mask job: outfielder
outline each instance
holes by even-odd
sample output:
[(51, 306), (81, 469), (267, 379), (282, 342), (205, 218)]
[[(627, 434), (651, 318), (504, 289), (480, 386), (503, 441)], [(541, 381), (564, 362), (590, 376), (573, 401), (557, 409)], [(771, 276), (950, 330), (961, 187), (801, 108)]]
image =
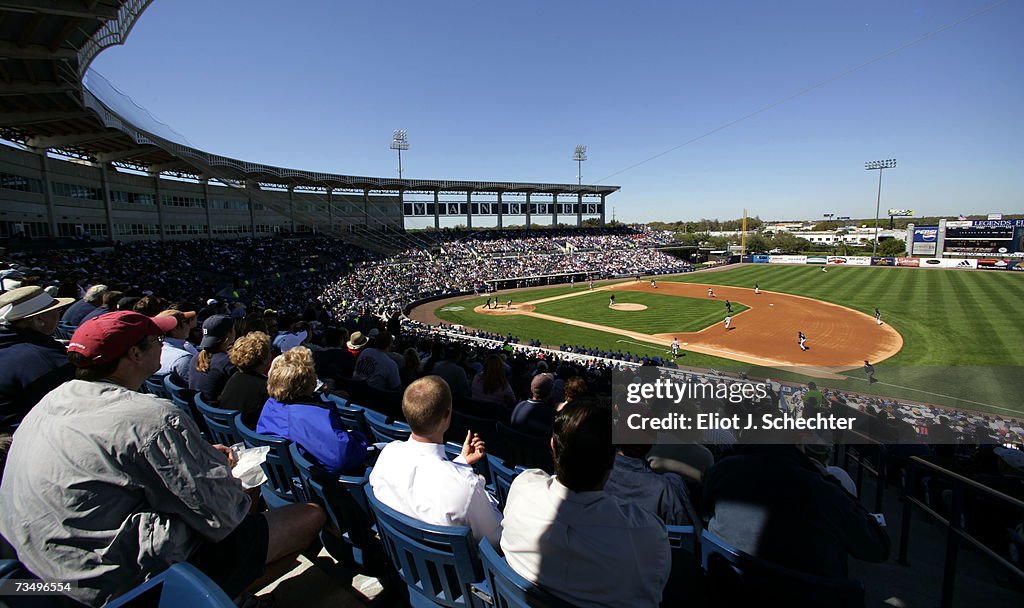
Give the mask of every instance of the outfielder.
[(880, 309), (876, 307), (875, 310), (875, 316), (876, 324), (878, 325), (882, 325)]

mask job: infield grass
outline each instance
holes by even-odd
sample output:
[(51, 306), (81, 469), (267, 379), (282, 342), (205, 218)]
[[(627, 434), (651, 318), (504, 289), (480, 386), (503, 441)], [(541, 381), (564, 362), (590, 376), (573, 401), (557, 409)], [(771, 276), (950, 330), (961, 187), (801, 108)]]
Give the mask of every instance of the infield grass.
[[(872, 315), (876, 306), (881, 310), (883, 320), (902, 334), (905, 346), (897, 355), (875, 366), (878, 383), (869, 387), (858, 369), (848, 372), (849, 381), (818, 381), (820, 385), (978, 411), (1017, 415), (1024, 414), (1024, 323), (1019, 318), (1024, 297), (1024, 273), (897, 268), (830, 266), (827, 274), (815, 266), (740, 265), (723, 271), (691, 273), (658, 280), (753, 288), (757, 282), (761, 289), (805, 296), (834, 303)], [(694, 306), (690, 299), (637, 292), (616, 292), (616, 302), (645, 303), (649, 310), (624, 314), (607, 308), (607, 291), (538, 305), (537, 311), (650, 334), (694, 330), (722, 320), (722, 304), (693, 300), (712, 306), (702, 318), (702, 307)], [(580, 344), (610, 350), (664, 356), (666, 348), (627, 340), (619, 336), (526, 317), (476, 315), (471, 307), (484, 302), (482, 297), (463, 304), (468, 310), (436, 313), (447, 321), (506, 334), (510, 332), (524, 339), (536, 338), (549, 345)], [(687, 366), (750, 371), (751, 375), (805, 381), (809, 378), (773, 368), (761, 368), (690, 352), (679, 363)], [(515, 302), (529, 301), (575, 291), (566, 286), (523, 292), (504, 292), (498, 296), (504, 301), (511, 294)], [(657, 320), (659, 311), (692, 316), (676, 323), (669, 315)], [(664, 299), (677, 299), (679, 304), (660, 303)], [(650, 316), (642, 322), (636, 314)]]

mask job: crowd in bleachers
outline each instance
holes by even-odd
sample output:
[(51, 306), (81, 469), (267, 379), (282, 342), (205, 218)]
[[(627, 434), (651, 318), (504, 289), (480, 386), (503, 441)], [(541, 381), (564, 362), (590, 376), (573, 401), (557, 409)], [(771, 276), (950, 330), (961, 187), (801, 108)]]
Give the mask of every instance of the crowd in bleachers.
[[(889, 536), (850, 491), (849, 476), (827, 458), (833, 437), (793, 437), (787, 445), (756, 445), (755, 436), (721, 430), (655, 434), (638, 443), (614, 446), (611, 422), (627, 408), (613, 384), (613, 373), (659, 362), (577, 346), (543, 349), (534, 340), (402, 321), (395, 304), (436, 292), (468, 290), (491, 278), (578, 269), (582, 272), (625, 273), (656, 271), (679, 262), (649, 250), (581, 251), (635, 238), (620, 233), (584, 235), (576, 251), (500, 259), (495, 248), (456, 259), (440, 254), (402, 265), (328, 239), (125, 244), (104, 252), (47, 253), (13, 259), (0, 301), (0, 428), (1, 455), (0, 530), (25, 565), (45, 580), (79, 580), (75, 598), (97, 606), (175, 562), (189, 561), (233, 596), (242, 596), (267, 565), (319, 541), (346, 567), (380, 576), (390, 593), (400, 593), (366, 513), (419, 525), (467, 526), (471, 552), (483, 541), (501, 551), (500, 562), (531, 584), (572, 605), (654, 606), (663, 601), (701, 603), (688, 583), (701, 559), (669, 548), (681, 525), (692, 542), (724, 543), (783, 568), (773, 598), (800, 574), (845, 579), (847, 556), (880, 562), (889, 558)], [(684, 407), (724, 415), (821, 408), (826, 401), (909, 419), (926, 417), (922, 407), (889, 402), (866, 403), (850, 394), (804, 391), (785, 393), (776, 382), (765, 400), (703, 400)], [(266, 446), (275, 456), (266, 467), (291, 466), (291, 473), (272, 474), (261, 489), (246, 491), (226, 473), (237, 454), (213, 439), (234, 433), (247, 447)], [(1007, 464), (979, 470), (1015, 496), (1024, 482), (1016, 450), (987, 446), (972, 452)], [(1021, 437), (1008, 419), (963, 414), (950, 425), (965, 432), (985, 423), (1005, 443)], [(918, 454), (945, 457), (922, 440)], [(662, 405), (646, 402), (627, 406), (655, 412)], [(509, 235), (480, 241), (496, 246)], [(318, 482), (293, 486), (299, 476)], [(237, 271), (225, 285), (223, 269)]]

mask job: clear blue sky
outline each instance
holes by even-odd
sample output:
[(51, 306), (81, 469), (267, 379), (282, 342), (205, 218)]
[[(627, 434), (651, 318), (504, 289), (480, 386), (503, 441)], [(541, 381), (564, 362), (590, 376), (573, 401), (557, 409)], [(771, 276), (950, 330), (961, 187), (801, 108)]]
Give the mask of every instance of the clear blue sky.
[(632, 166), (831, 78), (998, 2), (994, 0), (876, 1), (569, 1), (313, 2), (156, 0), (143, 15), (124, 46), (105, 50), (92, 65), (118, 88), (201, 149), (239, 159), (301, 169), (374, 176), (398, 175), (395, 153), (387, 148), (394, 128), (408, 129), (411, 148), (403, 157), (405, 178), (574, 183), (577, 171), (572, 156), (575, 144), (587, 144), (590, 159), (583, 164), (584, 182), (622, 186), (608, 201), (621, 221), (738, 218), (743, 208), (763, 218), (816, 218), (827, 212), (863, 217), (873, 214), (878, 173), (863, 170), (864, 161), (896, 157), (900, 167), (885, 173), (881, 207), (915, 208), (919, 215), (1024, 211), (1024, 2), (1012, 0), (811, 91), (638, 166)]

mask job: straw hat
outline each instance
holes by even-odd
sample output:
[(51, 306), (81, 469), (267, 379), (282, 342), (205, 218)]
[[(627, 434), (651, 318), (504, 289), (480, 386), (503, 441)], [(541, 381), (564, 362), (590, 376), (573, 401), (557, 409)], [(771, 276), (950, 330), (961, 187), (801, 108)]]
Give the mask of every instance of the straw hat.
[(0, 295), (0, 324), (8, 324), (15, 321), (29, 318), (58, 309), (74, 302), (74, 298), (55, 298), (46, 292), (41, 286), (27, 286), (10, 290)]

